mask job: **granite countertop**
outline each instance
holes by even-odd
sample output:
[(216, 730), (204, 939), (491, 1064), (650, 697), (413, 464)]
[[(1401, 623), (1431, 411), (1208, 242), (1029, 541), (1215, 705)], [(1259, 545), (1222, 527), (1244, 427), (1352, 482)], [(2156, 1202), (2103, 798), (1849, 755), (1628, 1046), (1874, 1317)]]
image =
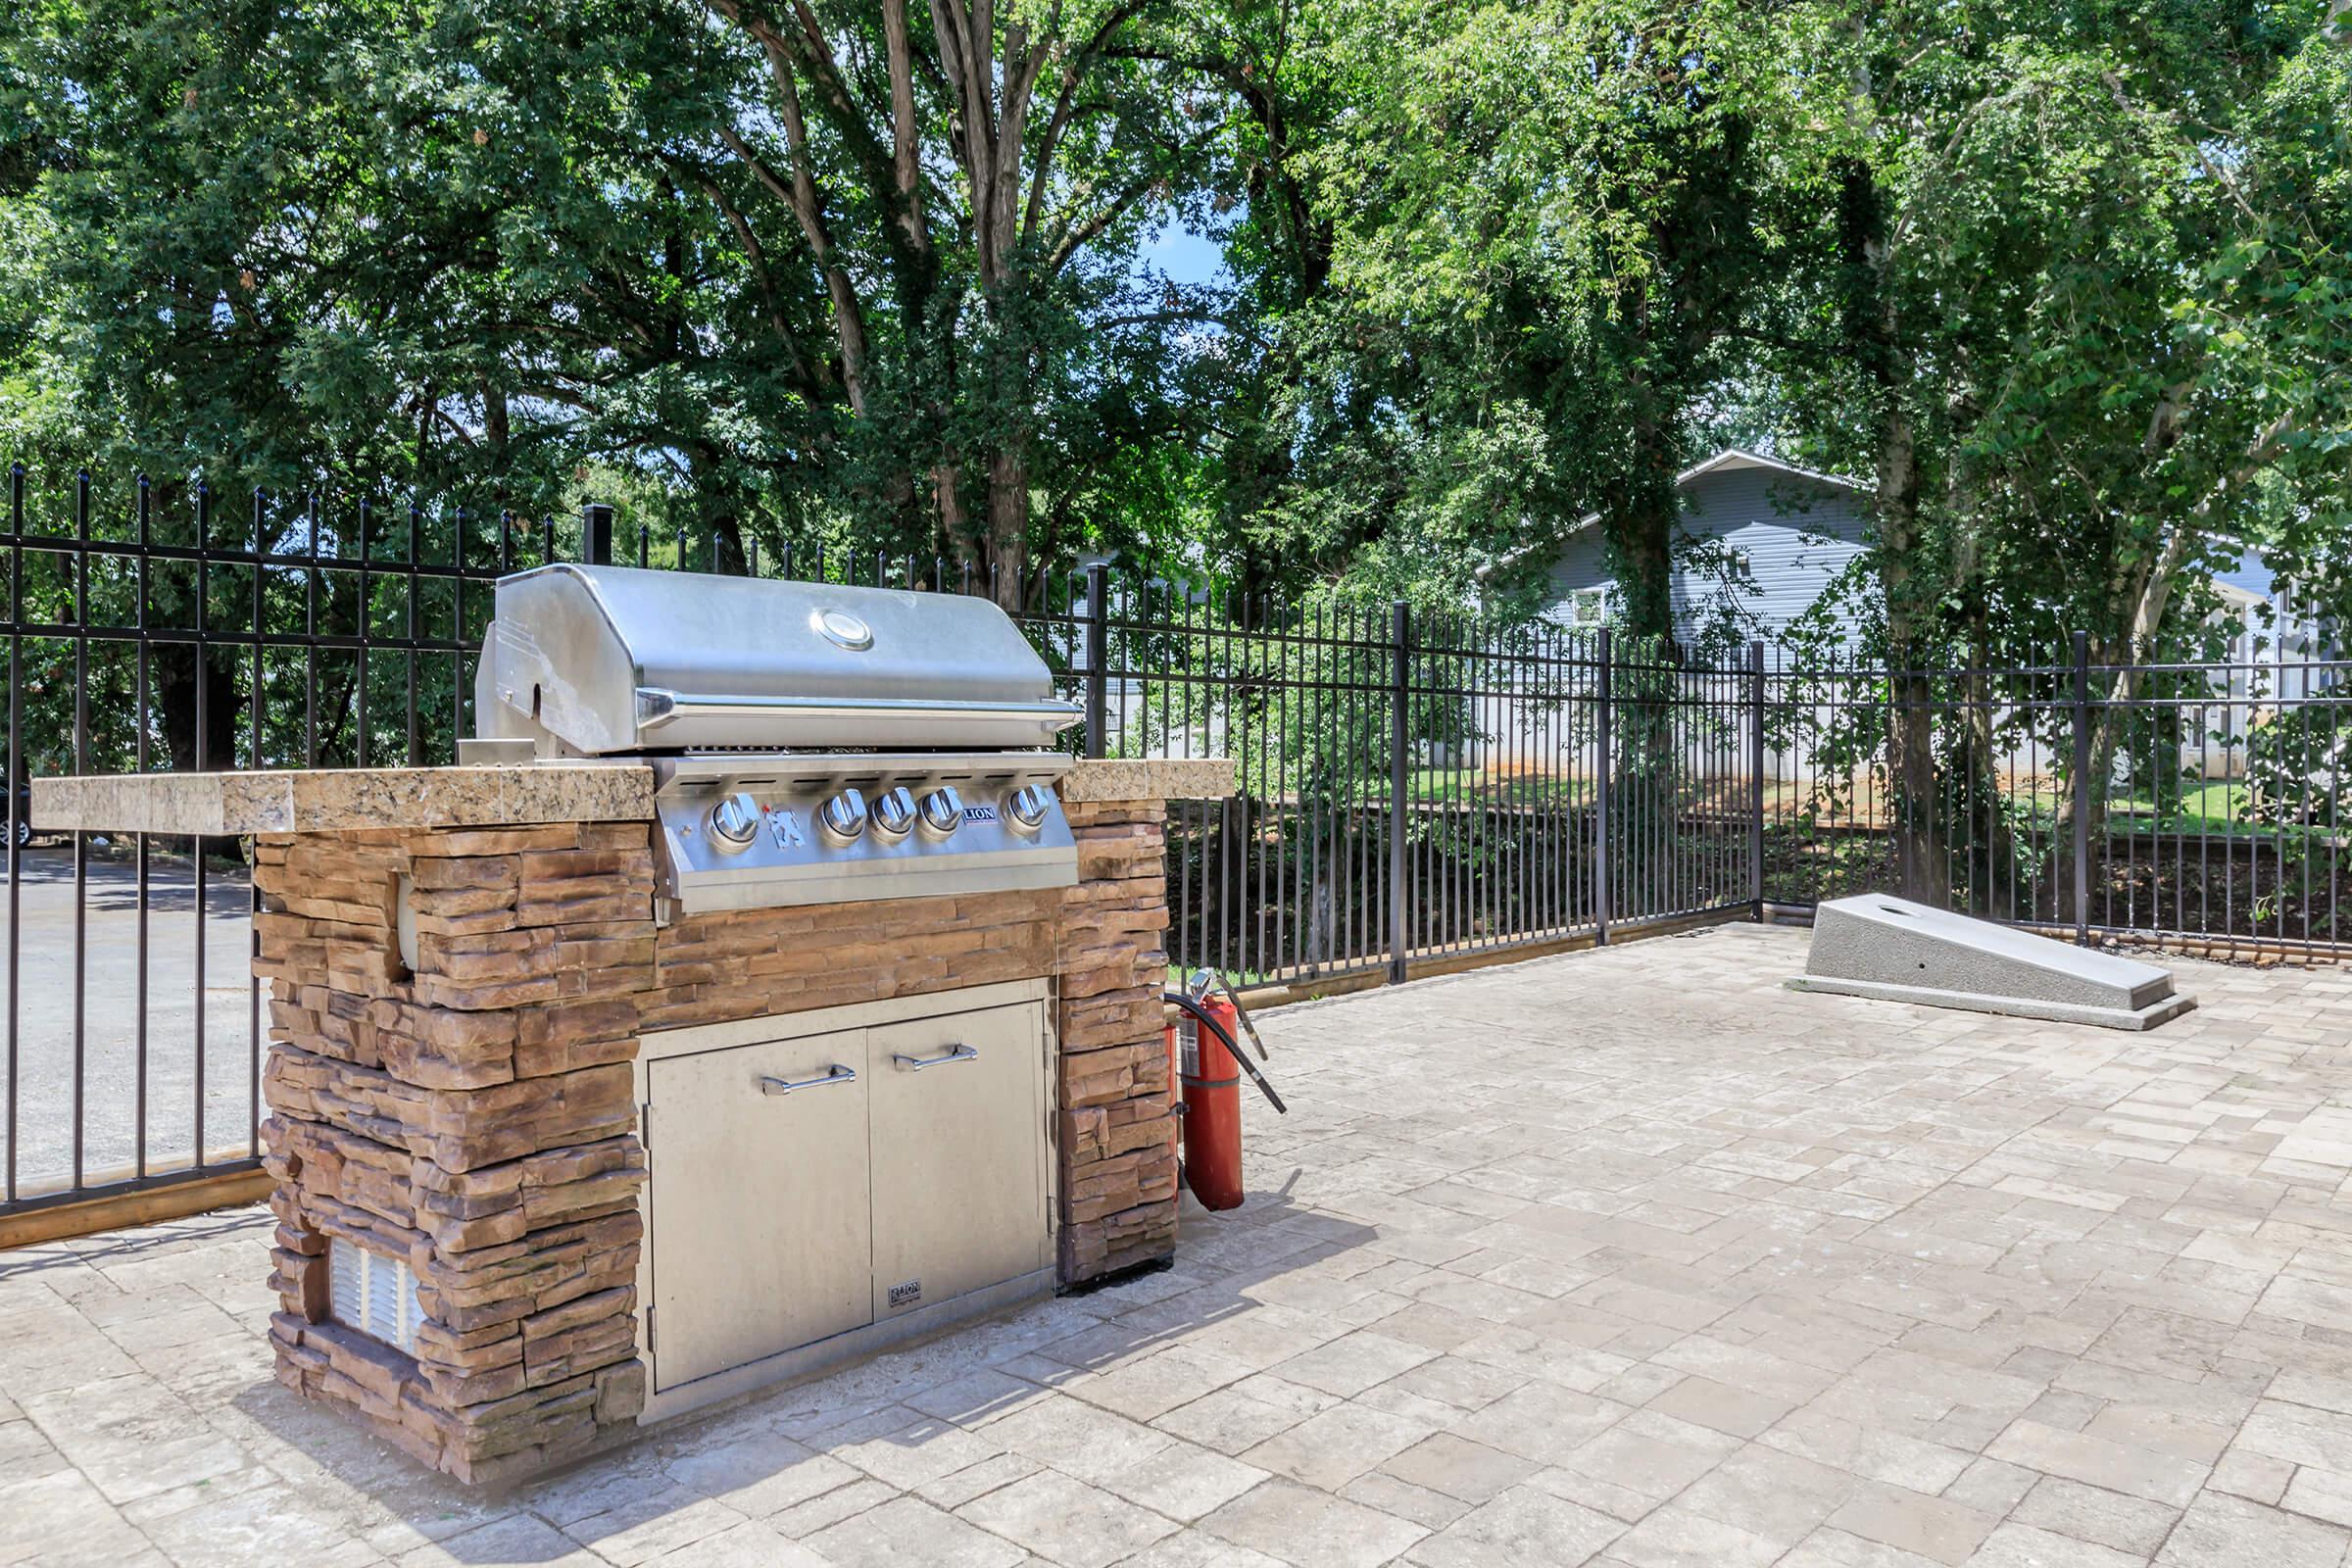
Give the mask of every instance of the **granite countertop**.
[[(409, 827), (494, 826), (562, 821), (649, 819), (654, 815), (652, 770), (640, 762), (623, 760), (433, 767), (142, 774), (46, 778), (33, 781), (29, 819), (35, 830), (235, 836), (258, 833), (328, 832)], [(1235, 793), (1235, 764), (1228, 759), (1134, 760), (1081, 760), (1059, 781), (1063, 798), (1074, 802), (1222, 798)]]
[(562, 821), (650, 819), (653, 815), (653, 771), (640, 762), (597, 762), (54, 777), (32, 781), (29, 819), (35, 830), (232, 836), (256, 833), (326, 832), (407, 827), (494, 826)]
[(1060, 794), (1066, 802), (1223, 799), (1237, 793), (1235, 762), (1230, 759), (1099, 759), (1079, 760), (1060, 781)]

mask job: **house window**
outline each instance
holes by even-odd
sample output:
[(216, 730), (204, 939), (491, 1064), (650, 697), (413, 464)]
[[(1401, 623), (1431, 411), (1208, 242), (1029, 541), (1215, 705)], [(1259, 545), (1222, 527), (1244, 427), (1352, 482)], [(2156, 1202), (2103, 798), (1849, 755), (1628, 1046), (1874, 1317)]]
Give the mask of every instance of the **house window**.
[(369, 1250), (336, 1237), (329, 1242), (329, 1310), (335, 1320), (413, 1354), (416, 1329), (423, 1320), (415, 1274), (407, 1261)]
[(1578, 626), (1601, 626), (1607, 621), (1607, 594), (1604, 588), (1575, 590), (1571, 599), (1571, 622)]

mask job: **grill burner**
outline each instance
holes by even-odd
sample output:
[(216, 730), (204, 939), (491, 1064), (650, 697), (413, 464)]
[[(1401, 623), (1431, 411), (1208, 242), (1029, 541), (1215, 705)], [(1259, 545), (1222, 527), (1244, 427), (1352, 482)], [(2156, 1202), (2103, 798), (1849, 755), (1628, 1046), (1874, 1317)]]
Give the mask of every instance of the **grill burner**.
[(705, 910), (1064, 886), (1076, 881), (1075, 847), (1052, 786), (1072, 759), (1044, 747), (1080, 716), (1074, 705), (1054, 700), (1049, 669), (1000, 608), (966, 597), (561, 564), (502, 578), (476, 682), (477, 739), (461, 747), (467, 760), (642, 757), (655, 771), (663, 918)]

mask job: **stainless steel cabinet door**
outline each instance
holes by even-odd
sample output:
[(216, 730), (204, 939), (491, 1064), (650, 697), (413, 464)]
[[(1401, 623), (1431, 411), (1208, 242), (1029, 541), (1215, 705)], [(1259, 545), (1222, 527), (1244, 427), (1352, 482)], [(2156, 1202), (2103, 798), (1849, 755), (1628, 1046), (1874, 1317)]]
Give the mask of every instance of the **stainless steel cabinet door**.
[(1050, 1262), (1045, 1196), (1049, 1177), (1042, 1007), (1028, 1004), (867, 1030), (873, 1167), (873, 1315), (886, 1318), (1033, 1271)]
[(663, 1058), (649, 1063), (650, 1220), (653, 1285), (655, 1388), (659, 1392), (873, 1321), (868, 1096), (864, 1030)]

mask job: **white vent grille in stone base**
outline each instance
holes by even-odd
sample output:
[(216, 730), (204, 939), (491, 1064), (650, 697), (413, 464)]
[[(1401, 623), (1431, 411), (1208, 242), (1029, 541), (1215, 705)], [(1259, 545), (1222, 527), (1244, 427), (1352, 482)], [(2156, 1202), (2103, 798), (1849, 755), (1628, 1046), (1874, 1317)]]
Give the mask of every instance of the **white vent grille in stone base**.
[(331, 1316), (337, 1321), (414, 1354), (416, 1332), (422, 1320), (416, 1276), (407, 1261), (380, 1254), (337, 1238), (329, 1241), (329, 1300)]

